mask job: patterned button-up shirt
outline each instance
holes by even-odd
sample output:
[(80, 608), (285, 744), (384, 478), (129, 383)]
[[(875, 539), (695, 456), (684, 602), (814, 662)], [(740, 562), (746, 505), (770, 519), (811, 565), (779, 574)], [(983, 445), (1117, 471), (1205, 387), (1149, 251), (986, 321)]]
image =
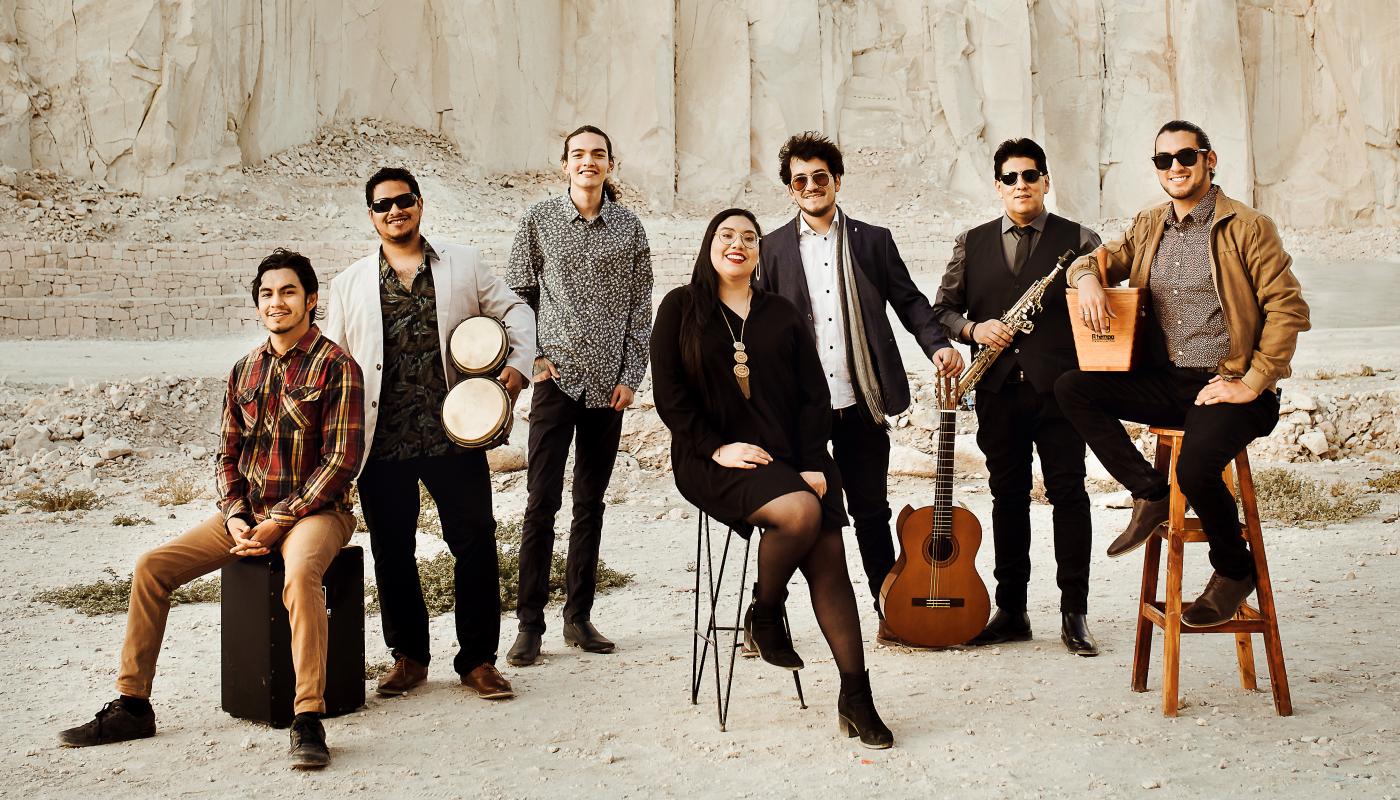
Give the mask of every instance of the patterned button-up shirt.
[(506, 283), (537, 311), (538, 354), (550, 360), (560, 372), (559, 386), (569, 397), (583, 397), (587, 408), (608, 407), (612, 390), (620, 384), (636, 389), (646, 374), (651, 325), (651, 298), (653, 278), (648, 237), (634, 213), (605, 198), (598, 217), (586, 222), (567, 193), (533, 205), (522, 220), (512, 246)]
[(361, 371), (353, 359), (313, 325), (297, 343), (279, 356), (266, 341), (237, 362), (230, 374), (223, 412), (217, 475), (219, 494), (218, 507), (226, 519), (241, 516), (256, 523), (271, 518), (285, 528), (307, 515), (325, 509), (350, 512), (349, 491), (364, 451), (364, 391)]
[(428, 241), (423, 239), (424, 258), (408, 287), (404, 286), (381, 250), (379, 259), (381, 312), (383, 320), (384, 359), (385, 368), (377, 424), (369, 456), (370, 460), (400, 460), (417, 457), (445, 455), (456, 447), (447, 436), (442, 425), (440, 412), (448, 391), (438, 328), (436, 294), (430, 265), (439, 258)]
[(1178, 220), (1174, 206), (1168, 211), (1164, 231), (1149, 271), (1149, 289), (1155, 313), (1164, 332), (1172, 363), (1179, 367), (1214, 370), (1230, 355), (1230, 341), (1212, 272), (1210, 253), (1210, 232), (1219, 188), (1213, 186), (1188, 214)]

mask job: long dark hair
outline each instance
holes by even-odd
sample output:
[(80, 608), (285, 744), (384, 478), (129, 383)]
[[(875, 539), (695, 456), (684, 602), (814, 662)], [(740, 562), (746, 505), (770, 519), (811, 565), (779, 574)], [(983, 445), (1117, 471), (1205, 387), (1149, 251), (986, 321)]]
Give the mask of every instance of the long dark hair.
[[(696, 385), (705, 389), (708, 385), (702, 371), (700, 343), (704, 324), (717, 309), (720, 302), (718, 296), (718, 275), (711, 260), (711, 247), (719, 225), (726, 219), (736, 216), (744, 217), (753, 224), (757, 233), (762, 236), (761, 226), (753, 213), (745, 209), (732, 208), (719, 212), (709, 223), (704, 234), (688, 288), (689, 302), (683, 304), (680, 325), (680, 344), (682, 363), (687, 375)], [(755, 285), (752, 275), (750, 285)]]
[[(605, 140), (609, 163), (614, 162), (613, 147), (609, 136), (601, 129), (592, 125), (586, 124), (579, 127), (565, 136), (563, 142), (563, 148), (560, 159), (561, 164), (566, 164), (568, 159), (569, 141), (576, 136), (585, 133), (596, 134)], [(617, 202), (619, 192), (611, 179), (605, 179), (603, 187), (603, 194), (609, 201)]]

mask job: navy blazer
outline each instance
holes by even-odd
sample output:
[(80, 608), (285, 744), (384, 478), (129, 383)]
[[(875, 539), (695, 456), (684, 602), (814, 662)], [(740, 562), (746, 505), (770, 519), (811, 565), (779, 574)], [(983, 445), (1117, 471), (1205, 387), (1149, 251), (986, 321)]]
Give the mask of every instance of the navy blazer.
[[(936, 351), (949, 345), (944, 328), (937, 322), (929, 300), (916, 286), (899, 254), (889, 230), (845, 216), (850, 248), (857, 263), (856, 276), (865, 326), (865, 334), (888, 415), (901, 413), (910, 406), (910, 392), (907, 378), (886, 310), (890, 306), (930, 359)], [(757, 278), (761, 286), (788, 299), (798, 308), (815, 337), (815, 328), (807, 282), (800, 256), (798, 219), (796, 215), (786, 225), (763, 237)]]

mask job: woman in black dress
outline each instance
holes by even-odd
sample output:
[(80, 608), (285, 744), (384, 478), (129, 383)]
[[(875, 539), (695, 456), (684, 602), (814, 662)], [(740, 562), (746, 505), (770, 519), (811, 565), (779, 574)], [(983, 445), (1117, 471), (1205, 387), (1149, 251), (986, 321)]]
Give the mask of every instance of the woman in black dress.
[(753, 284), (761, 232), (754, 216), (746, 210), (728, 209), (710, 220), (689, 285), (672, 290), (662, 301), (654, 323), (651, 350), (655, 402), (659, 414), (672, 433), (672, 467), (678, 490), (701, 510), (747, 537), (755, 526), (762, 529), (758, 558), (758, 584), (745, 623), (746, 632), (764, 660), (791, 670), (803, 667), (783, 624), (787, 583), (798, 569), (808, 582), (814, 612), (841, 674), (838, 714), (843, 731), (870, 747), (891, 747), (894, 738), (875, 710), (864, 662), (856, 601), (848, 575), (841, 530), (846, 521), (838, 472), (827, 450), (830, 428), (830, 400), (814, 340), (796, 308), (782, 297), (762, 291)]

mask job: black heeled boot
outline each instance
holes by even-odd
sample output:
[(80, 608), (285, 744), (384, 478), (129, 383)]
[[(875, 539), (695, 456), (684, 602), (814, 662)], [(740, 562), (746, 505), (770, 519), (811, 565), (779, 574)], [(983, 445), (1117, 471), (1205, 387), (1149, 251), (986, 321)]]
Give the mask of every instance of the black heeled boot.
[(781, 603), (772, 605), (761, 602), (755, 597), (746, 612), (744, 622), (746, 644), (751, 644), (764, 661), (784, 669), (795, 671), (803, 668), (804, 663), (793, 647), (786, 623), (784, 608)]
[(867, 671), (860, 673), (840, 673), (841, 686), (838, 698), (838, 715), (839, 729), (849, 738), (858, 736), (863, 746), (873, 749), (884, 749), (892, 747), (894, 742), (892, 733), (880, 718), (875, 708)]

